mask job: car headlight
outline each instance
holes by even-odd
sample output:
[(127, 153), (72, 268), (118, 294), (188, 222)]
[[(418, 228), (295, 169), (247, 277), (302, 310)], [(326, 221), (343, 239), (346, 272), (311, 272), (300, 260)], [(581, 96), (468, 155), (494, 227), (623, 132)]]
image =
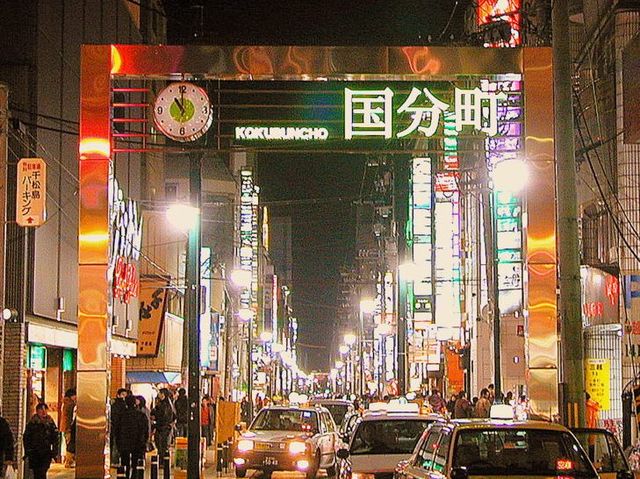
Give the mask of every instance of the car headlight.
[(290, 442), (288, 448), (290, 453), (295, 454), (300, 454), (305, 452), (306, 450), (306, 445), (304, 442), (298, 441), (293, 441), (295, 442)]
[(238, 442), (238, 446), (237, 447), (239, 452), (246, 452), (254, 449), (254, 442), (251, 440), (243, 439)]

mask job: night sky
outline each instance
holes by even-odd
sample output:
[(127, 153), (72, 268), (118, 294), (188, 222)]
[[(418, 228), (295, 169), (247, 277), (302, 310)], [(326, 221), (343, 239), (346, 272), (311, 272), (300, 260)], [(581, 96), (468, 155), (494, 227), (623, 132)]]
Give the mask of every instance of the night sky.
[[(299, 0), (207, 1), (165, 0), (170, 44), (247, 45), (398, 45), (446, 44), (451, 34), (460, 35), (469, 0), (372, 0), (368, 1), (332, 0)], [(261, 200), (271, 205), (273, 215), (291, 216), (293, 224), (294, 295), (294, 312), (300, 322), (300, 353), (305, 361), (300, 365), (306, 370), (328, 370), (332, 320), (335, 315), (339, 276), (338, 267), (353, 257), (355, 241), (355, 211), (352, 200), (359, 196), (366, 157), (359, 155), (342, 156), (321, 154), (300, 154), (260, 155), (258, 170)]]

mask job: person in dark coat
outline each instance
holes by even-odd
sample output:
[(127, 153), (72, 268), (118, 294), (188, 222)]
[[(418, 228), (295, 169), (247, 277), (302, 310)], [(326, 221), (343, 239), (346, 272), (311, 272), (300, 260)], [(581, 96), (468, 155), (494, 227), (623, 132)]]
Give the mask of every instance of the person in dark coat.
[[(110, 416), (111, 420), (111, 430), (113, 431), (119, 427), (119, 422), (126, 409), (125, 399), (128, 395), (128, 389), (120, 388), (117, 392), (117, 394), (112, 403)], [(114, 434), (111, 434), (111, 439), (110, 443), (111, 447), (111, 465), (116, 467), (120, 461)]]
[(144, 413), (136, 407), (136, 398), (133, 396), (128, 396), (125, 400), (126, 410), (123, 412), (117, 428), (114, 432), (116, 443), (120, 454), (121, 464), (126, 467), (127, 478), (134, 479), (136, 472), (136, 467), (139, 460), (143, 459), (146, 451), (147, 443), (149, 436), (149, 429), (147, 419)]
[(189, 408), (188, 399), (186, 395), (186, 391), (183, 387), (178, 390), (178, 396), (175, 402), (175, 407), (177, 419), (176, 418), (177, 435), (180, 437), (187, 437), (187, 426), (189, 415)]
[(14, 465), (14, 453), (15, 447), (13, 434), (7, 421), (4, 417), (0, 416), (0, 474), (4, 473), (6, 466)]
[(66, 453), (64, 461), (64, 467), (69, 468), (74, 467), (75, 463), (74, 450), (74, 445), (71, 445), (75, 416), (77, 399), (76, 388), (71, 388), (66, 391), (63, 400), (62, 413), (60, 426), (60, 430), (64, 433), (64, 437), (66, 445)]
[(158, 392), (158, 401), (151, 414), (154, 424), (154, 437), (156, 446), (160, 460), (164, 458), (170, 444), (171, 444), (176, 417), (175, 409), (169, 398), (169, 392), (165, 387)]
[(147, 451), (152, 451), (154, 448), (152, 441), (151, 442), (152, 430), (151, 413), (149, 409), (146, 405), (146, 399), (142, 396), (135, 396), (136, 405), (139, 410), (144, 414), (147, 421), (148, 436), (147, 445)]
[(456, 419), (465, 418), (469, 418), (473, 417), (473, 409), (471, 404), (467, 397), (465, 391), (460, 391), (458, 395), (458, 399), (456, 401), (454, 411), (454, 415)]
[(36, 413), (27, 424), (23, 436), (23, 440), (25, 451), (25, 456), (28, 458), (29, 466), (32, 470), (34, 479), (45, 479), (52, 460), (55, 458), (58, 452), (58, 430), (56, 425), (52, 418), (48, 415), (48, 406), (44, 403), (39, 403), (36, 408)]

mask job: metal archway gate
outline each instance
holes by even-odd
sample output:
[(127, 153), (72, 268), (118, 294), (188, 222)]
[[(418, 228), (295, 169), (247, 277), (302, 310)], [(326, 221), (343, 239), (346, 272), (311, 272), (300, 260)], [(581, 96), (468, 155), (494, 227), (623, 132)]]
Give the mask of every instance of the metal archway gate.
[(512, 49), (455, 48), (415, 46), (395, 47), (203, 47), (116, 45), (91, 45), (82, 47), (79, 156), (80, 198), (78, 266), (79, 272), (78, 340), (78, 431), (77, 476), (89, 479), (109, 477), (108, 438), (110, 367), (110, 309), (113, 297), (107, 275), (111, 243), (109, 179), (115, 152), (112, 125), (112, 81), (131, 79), (170, 80), (174, 79), (340, 81), (427, 81), (520, 75), (524, 84), (525, 102), (524, 127), (524, 151), (531, 168), (530, 185), (524, 203), (526, 209), (524, 275), (524, 308), (527, 312), (527, 379), (533, 403), (539, 411), (557, 412), (557, 382), (556, 278), (557, 274), (552, 72), (551, 50), (547, 48)]

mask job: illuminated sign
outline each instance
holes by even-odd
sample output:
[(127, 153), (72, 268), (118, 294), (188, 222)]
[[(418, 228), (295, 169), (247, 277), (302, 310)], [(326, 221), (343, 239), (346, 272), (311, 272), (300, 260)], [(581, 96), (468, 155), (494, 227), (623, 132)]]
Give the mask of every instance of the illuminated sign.
[(241, 173), (240, 192), (241, 196), (240, 209), (240, 249), (239, 253), (240, 261), (240, 270), (251, 271), (252, 283), (251, 287), (243, 288), (240, 294), (240, 302), (241, 308), (250, 308), (253, 306), (255, 293), (254, 289), (257, 279), (257, 199), (256, 188), (254, 184), (252, 171), (244, 169)]
[(112, 279), (113, 297), (124, 303), (128, 303), (131, 297), (138, 297), (139, 280), (136, 262), (139, 258), (141, 248), (142, 232), (142, 219), (139, 215), (137, 203), (133, 200), (124, 198), (124, 192), (120, 189), (116, 179), (112, 177), (111, 190), (111, 203), (110, 221), (112, 236), (109, 275)]
[(609, 411), (611, 400), (610, 373), (610, 359), (605, 359), (587, 358), (585, 361), (585, 390), (591, 397), (591, 399), (598, 403), (601, 411)]
[(488, 43), (484, 46), (509, 46), (513, 47), (521, 45), (521, 16), (520, 11), (522, 0), (479, 0), (477, 3), (477, 21), (479, 26), (486, 25), (502, 21), (507, 23), (510, 28), (510, 37), (495, 43)]
[[(428, 138), (435, 134), (439, 126), (441, 117), (451, 106), (437, 98), (425, 87), (421, 89), (414, 87), (409, 95), (399, 108), (394, 112), (393, 105), (394, 91), (389, 87), (379, 90), (353, 90), (345, 87), (345, 139), (352, 139), (356, 137), (381, 137), (389, 139), (394, 137), (394, 113), (400, 117), (407, 116), (411, 119), (410, 125), (403, 130), (395, 133), (395, 138), (402, 138), (416, 131)], [(483, 132), (490, 136), (495, 136), (498, 132), (497, 111), (499, 102), (507, 98), (503, 92), (488, 92), (477, 88), (469, 90), (455, 88), (455, 130), (459, 132), (466, 126), (471, 126), (475, 130)]]
[(271, 127), (250, 126), (246, 127), (235, 127), (235, 140), (267, 140), (288, 141), (293, 140), (298, 141), (327, 140), (329, 136), (329, 131), (325, 128), (303, 127)]
[(140, 290), (140, 306), (137, 348), (137, 357), (147, 356), (153, 357), (158, 355), (163, 327), (167, 302), (167, 287), (169, 282), (166, 278), (158, 276), (143, 278)]
[(41, 226), (46, 220), (46, 164), (42, 158), (21, 158), (18, 163), (17, 170), (16, 221), (19, 226), (28, 227), (34, 227)]
[[(523, 302), (524, 271), (523, 266), (523, 249), (522, 199), (518, 194), (501, 191), (494, 191), (494, 209), (496, 232), (496, 253), (499, 297), (498, 301), (501, 314), (510, 314), (521, 310)], [(506, 95), (507, 100), (498, 106), (497, 115), (499, 126), (497, 136), (485, 138), (485, 149), (488, 163), (491, 168), (500, 161), (520, 159), (523, 147), (522, 140), (522, 120), (523, 116), (522, 99), (522, 83), (518, 75), (512, 78), (497, 82), (481, 81), (481, 89), (489, 93), (499, 91)]]

